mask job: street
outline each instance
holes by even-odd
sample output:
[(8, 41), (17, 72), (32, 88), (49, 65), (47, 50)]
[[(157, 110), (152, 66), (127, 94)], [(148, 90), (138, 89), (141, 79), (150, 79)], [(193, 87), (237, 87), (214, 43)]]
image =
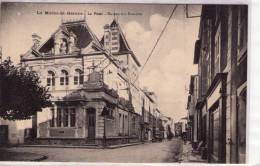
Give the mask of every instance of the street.
[(178, 162), (182, 152), (182, 141), (178, 139), (172, 139), (171, 141), (167, 141), (151, 143), (147, 143), (139, 145), (120, 148), (114, 149), (91, 149), (59, 148), (53, 148), (19, 147), (15, 147), (8, 150), (19, 152), (28, 152), (35, 153), (48, 156), (48, 157), (45, 161), (74, 162), (124, 162), (128, 163), (132, 162), (134, 163), (139, 162), (137, 163), (171, 162)]

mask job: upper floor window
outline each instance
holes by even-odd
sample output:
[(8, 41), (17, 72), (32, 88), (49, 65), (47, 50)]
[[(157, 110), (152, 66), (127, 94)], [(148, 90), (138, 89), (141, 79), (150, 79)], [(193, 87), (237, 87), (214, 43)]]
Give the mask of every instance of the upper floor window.
[[(238, 16), (238, 51), (241, 52), (246, 50), (247, 46), (247, 29), (248, 29), (247, 27), (248, 23), (247, 25), (248, 19), (248, 11), (247, 6), (241, 6), (239, 7)], [(240, 58), (240, 57), (241, 56), (237, 57)]]
[(208, 89), (211, 84), (211, 67), (210, 62), (211, 64), (210, 60), (210, 56), (207, 57), (207, 62), (208, 64), (206, 68), (207, 68), (207, 87)]
[(55, 86), (55, 75), (53, 71), (48, 71), (47, 80), (47, 86)]
[(221, 7), (220, 6), (216, 6), (216, 10), (215, 11), (216, 13), (215, 24), (217, 24), (220, 18), (220, 9)]
[(215, 53), (215, 70), (214, 72), (215, 74), (220, 72), (220, 64), (221, 48), (221, 25), (219, 25), (217, 31), (215, 35), (215, 49), (214, 47)]
[(74, 85), (76, 85), (83, 84), (83, 80), (84, 76), (83, 75), (83, 71), (79, 69), (77, 69), (75, 70), (74, 81)]
[(66, 70), (62, 70), (61, 73), (60, 81), (60, 85), (68, 85), (69, 83), (69, 79), (68, 72)]

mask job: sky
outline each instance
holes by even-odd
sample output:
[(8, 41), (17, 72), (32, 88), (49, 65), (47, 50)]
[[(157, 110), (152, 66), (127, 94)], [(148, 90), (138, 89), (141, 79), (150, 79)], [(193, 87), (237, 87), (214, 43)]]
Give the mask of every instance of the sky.
[[(175, 5), (129, 4), (60, 4), (24, 3), (3, 3), (1, 7), (0, 42), (2, 49), (4, 60), (8, 55), (15, 63), (19, 63), (20, 55), (28, 51), (32, 44), (31, 34), (36, 33), (42, 37), (42, 43), (59, 27), (62, 19), (79, 19), (84, 17), (84, 15), (67, 15), (66, 12), (82, 13), (86, 13), (86, 22), (99, 39), (103, 36), (103, 29), (104, 25), (109, 23), (113, 20), (115, 16), (106, 14), (109, 12), (123, 13), (117, 16), (118, 21), (122, 29), (131, 48), (141, 63), (143, 65), (149, 54)], [(187, 116), (187, 112), (186, 108), (187, 102), (189, 80), (191, 74), (196, 74), (197, 70), (197, 66), (193, 65), (194, 45), (198, 37), (199, 24), (200, 18), (186, 18), (185, 14), (184, 5), (178, 5), (176, 10), (150, 59), (139, 76), (141, 87), (146, 87), (150, 90), (155, 92), (158, 97), (158, 104), (162, 113), (173, 118), (175, 122), (181, 118)], [(201, 5), (189, 5), (189, 15), (200, 15)], [(64, 12), (64, 15), (58, 14), (49, 15), (44, 13), (45, 11), (50, 12)], [(97, 13), (103, 13), (103, 15), (98, 15)]]

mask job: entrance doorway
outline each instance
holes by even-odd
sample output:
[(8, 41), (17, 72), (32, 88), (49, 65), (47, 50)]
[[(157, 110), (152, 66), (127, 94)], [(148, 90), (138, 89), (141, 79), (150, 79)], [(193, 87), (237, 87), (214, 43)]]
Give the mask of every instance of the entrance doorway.
[(7, 145), (8, 143), (8, 125), (0, 125), (0, 146)]
[(88, 138), (89, 140), (93, 140), (95, 139), (96, 131), (96, 110), (93, 108), (88, 108), (87, 111), (86, 121), (88, 132)]
[(238, 131), (238, 163), (245, 163), (246, 155), (246, 101), (247, 103), (246, 96), (246, 89), (242, 91), (238, 97)]
[(221, 112), (219, 112), (224, 110), (221, 110), (219, 104), (220, 103), (219, 101), (213, 105), (209, 110), (210, 111), (209, 128), (209, 161), (212, 163), (218, 163), (222, 162), (223, 151), (224, 151), (222, 147), (224, 145), (222, 145), (224, 141), (222, 140), (222, 136), (223, 132), (221, 123), (222, 121), (222, 119)]

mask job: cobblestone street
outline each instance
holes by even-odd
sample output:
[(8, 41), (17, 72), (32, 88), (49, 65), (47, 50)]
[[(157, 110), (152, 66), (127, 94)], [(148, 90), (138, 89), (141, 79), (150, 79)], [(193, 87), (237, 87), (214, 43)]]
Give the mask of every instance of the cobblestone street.
[(76, 162), (137, 162), (141, 163), (160, 162), (178, 162), (180, 158), (182, 150), (182, 141), (178, 139), (174, 139), (170, 141), (159, 142), (153, 143), (147, 143), (139, 145), (120, 148), (114, 149), (86, 149), (64, 148), (46, 148), (18, 147), (10, 148), (9, 151), (22, 152), (29, 152), (44, 155), (48, 157), (45, 161)]

